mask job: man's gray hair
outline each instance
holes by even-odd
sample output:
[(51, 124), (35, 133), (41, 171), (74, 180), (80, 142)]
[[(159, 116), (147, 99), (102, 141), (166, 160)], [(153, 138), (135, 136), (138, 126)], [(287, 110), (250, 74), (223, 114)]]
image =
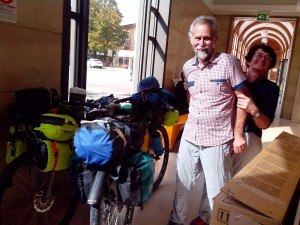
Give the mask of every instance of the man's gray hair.
[(188, 33), (189, 38), (191, 38), (193, 35), (194, 29), (197, 23), (198, 24), (207, 24), (211, 27), (213, 31), (213, 35), (216, 36), (218, 32), (218, 23), (216, 21), (215, 17), (211, 16), (198, 16), (193, 22), (190, 27), (190, 29)]

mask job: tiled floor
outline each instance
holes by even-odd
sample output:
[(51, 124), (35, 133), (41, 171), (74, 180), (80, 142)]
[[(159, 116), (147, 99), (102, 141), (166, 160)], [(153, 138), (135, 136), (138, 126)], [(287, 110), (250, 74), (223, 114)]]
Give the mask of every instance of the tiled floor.
[(273, 141), (275, 137), (277, 137), (280, 133), (284, 131), (294, 135), (300, 137), (300, 126), (299, 122), (298, 124), (285, 119), (280, 119), (276, 118), (268, 129), (264, 130), (263, 133), (262, 142), (263, 140), (263, 146), (267, 145), (269, 142)]
[[(170, 155), (169, 165), (165, 177), (157, 191), (153, 195), (149, 201), (144, 207), (143, 210), (136, 208), (134, 216), (133, 225), (167, 225), (169, 218), (171, 208), (175, 190), (175, 186), (176, 160), (177, 154), (173, 152)], [(190, 222), (197, 214), (199, 199), (196, 197), (199, 192), (201, 193), (203, 191), (201, 189), (202, 185), (196, 185), (192, 192), (190, 196), (190, 206), (188, 210), (188, 219), (187, 224), (191, 223)], [(199, 183), (201, 180), (199, 178)]]

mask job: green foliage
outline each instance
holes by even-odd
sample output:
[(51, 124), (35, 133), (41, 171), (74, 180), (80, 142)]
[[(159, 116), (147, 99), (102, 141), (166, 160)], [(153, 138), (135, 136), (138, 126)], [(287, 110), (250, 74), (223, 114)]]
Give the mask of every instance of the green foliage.
[(120, 24), (122, 20), (122, 15), (117, 6), (116, 0), (90, 0), (89, 24), (89, 28), (88, 41), (89, 51), (96, 52), (100, 52), (109, 49), (113, 50), (118, 48), (122, 46), (125, 42), (127, 36), (127, 32), (123, 30)]

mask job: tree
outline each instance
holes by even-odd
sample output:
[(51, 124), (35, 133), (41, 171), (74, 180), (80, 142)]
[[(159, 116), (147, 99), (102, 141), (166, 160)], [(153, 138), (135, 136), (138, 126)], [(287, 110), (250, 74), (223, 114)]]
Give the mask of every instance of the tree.
[(123, 16), (119, 10), (117, 4), (114, 0), (90, 0), (89, 24), (89, 28), (88, 41), (89, 50), (95, 54), (97, 52), (102, 52), (109, 49), (113, 50), (118, 48), (122, 46), (125, 42), (127, 36), (127, 32), (123, 30), (120, 24), (122, 20)]

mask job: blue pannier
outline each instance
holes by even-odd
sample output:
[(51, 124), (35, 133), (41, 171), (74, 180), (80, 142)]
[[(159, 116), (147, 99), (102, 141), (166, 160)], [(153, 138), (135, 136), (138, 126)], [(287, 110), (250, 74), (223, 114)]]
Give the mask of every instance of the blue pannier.
[(115, 158), (127, 145), (127, 143), (131, 143), (130, 136), (130, 128), (125, 124), (117, 121), (109, 117), (107, 117), (100, 120), (96, 120), (82, 124), (80, 128), (75, 132), (74, 139), (74, 143), (75, 151), (78, 157), (86, 163), (90, 165), (96, 165), (101, 166), (106, 164)]

